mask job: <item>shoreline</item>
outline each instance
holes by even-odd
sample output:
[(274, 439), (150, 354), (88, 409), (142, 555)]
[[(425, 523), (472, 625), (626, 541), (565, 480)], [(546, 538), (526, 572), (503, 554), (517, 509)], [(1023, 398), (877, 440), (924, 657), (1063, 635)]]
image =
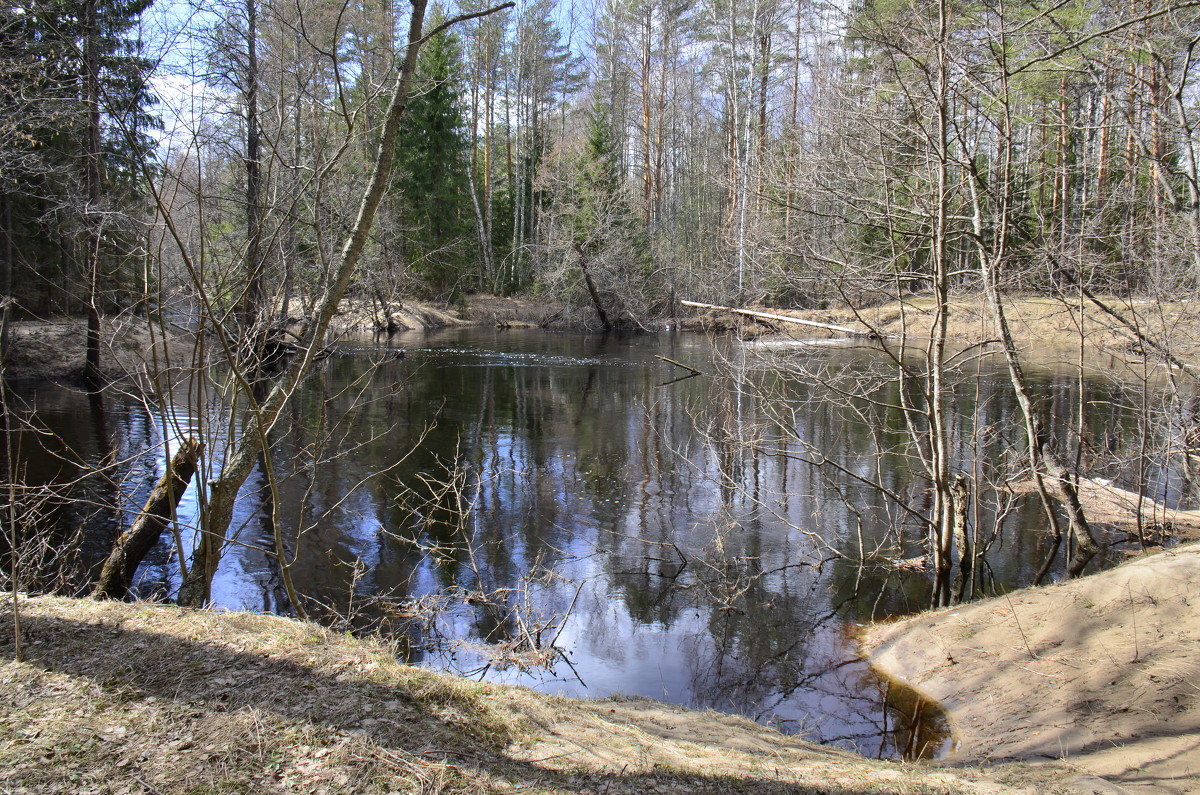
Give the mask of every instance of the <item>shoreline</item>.
[[(1021, 351), (1058, 352), (1064, 365), (1078, 366), (1085, 346), (1090, 368), (1138, 377), (1143, 366), (1138, 342), (1127, 329), (1118, 328), (1093, 307), (1079, 307), (1043, 297), (1009, 297), (1006, 307), (1012, 332)], [(559, 329), (580, 321), (556, 301), (477, 294), (469, 297), (465, 307), (442, 306), (416, 301), (398, 302), (386, 307), (396, 333), (429, 331), (456, 326), (494, 326), (501, 329), (542, 327)], [(81, 383), (86, 333), (84, 318), (11, 321), (11, 345), (5, 371), (9, 380)], [(911, 296), (902, 301), (858, 310), (846, 307), (812, 310), (760, 307), (780, 318), (791, 317), (819, 325), (848, 327), (867, 337), (901, 338), (906, 327), (909, 339), (918, 339), (929, 314), (929, 297)], [(141, 372), (151, 354), (163, 361), (170, 346), (181, 352), (191, 348), (187, 332), (177, 328), (164, 337), (159, 326), (152, 333), (145, 318), (124, 315), (103, 317), (103, 369), (115, 380)], [(714, 335), (732, 334), (742, 338), (784, 344), (795, 339), (837, 338), (840, 333), (808, 325), (795, 326), (710, 309), (662, 320), (659, 328)], [(1141, 300), (1107, 299), (1147, 334), (1171, 340), (1173, 355), (1191, 361), (1200, 359), (1200, 307), (1189, 304), (1161, 305)], [(954, 298), (949, 304), (948, 340), (965, 347), (994, 343), (996, 336), (981, 295), (967, 295)], [(377, 308), (365, 301), (344, 301), (331, 325), (332, 334), (388, 333), (381, 329)], [(288, 322), (299, 322), (298, 311)]]
[(1113, 569), (1044, 587), (1024, 588), (1003, 596), (921, 614), (866, 630), (863, 651), (876, 669), (941, 703), (951, 723), (957, 747), (948, 761), (961, 763), (1042, 762), (1053, 760), (1082, 775), (1103, 779), (1131, 793), (1195, 793), (1200, 785), (1200, 544), (1189, 544), (1131, 560)]
[(704, 792), (1185, 793), (1199, 791), (1200, 772), (1193, 761), (1200, 739), (1200, 543), (1141, 557), (1106, 572), (866, 628), (863, 649), (878, 669), (942, 703), (951, 721), (958, 746), (945, 761), (918, 763), (882, 762), (780, 733), (744, 718), (621, 697), (593, 701), (547, 696), (523, 688), (486, 684), (403, 665), (385, 643), (353, 638), (313, 624), (277, 616), (46, 596), (20, 597), (26, 661), (12, 661), (11, 596), (0, 601), (0, 696), (13, 706), (0, 722), (0, 780), (42, 792), (121, 782), (132, 792), (183, 792), (197, 776), (226, 775), (214, 791), (239, 781), (273, 792), (391, 792), (423, 777), (446, 776), (464, 785), (449, 792)]
[(403, 665), (385, 643), (353, 638), (313, 624), (276, 616), (179, 608), (174, 606), (38, 596), (21, 598), (25, 662), (13, 661), (11, 597), (0, 600), (0, 696), (10, 707), (0, 715), (0, 782), (24, 792), (169, 792), (366, 793), (425, 792), (473, 794), (507, 792), (621, 794), (663, 793), (768, 794), (962, 793), (994, 795), (1034, 792), (1033, 787), (1062, 778), (1047, 770), (1023, 777), (949, 765), (884, 762), (784, 734), (740, 716), (690, 710), (635, 697), (589, 701), (550, 696), (519, 687), (488, 684)]
[[(1035, 588), (864, 629), (863, 653), (879, 670), (941, 704), (953, 726), (957, 749), (938, 771), (957, 765), (985, 765), (986, 776), (1020, 782), (1032, 777), (1069, 791), (1078, 784), (1085, 791), (1200, 792), (1200, 664), (1200, 545), (1192, 544), (1133, 559), (1112, 570), (1043, 588)], [(620, 700), (619, 707), (607, 702), (577, 702), (552, 749), (537, 745), (546, 739), (514, 741), (535, 743), (542, 757), (580, 757), (582, 723), (597, 734), (586, 742), (588, 763), (606, 766), (604, 776), (624, 775), (626, 756), (606, 750), (627, 733), (666, 723), (681, 727), (671, 738), (707, 748), (738, 719), (695, 713), (651, 702)], [(33, 323), (16, 337), (33, 346), (34, 379), (60, 380), (44, 375), (58, 365), (61, 379), (70, 380), (71, 367), (82, 368), (82, 321)], [(176, 352), (192, 350), (187, 337), (165, 341), (148, 333), (144, 320), (126, 319), (126, 323), (107, 322), (106, 360), (126, 375), (134, 374), (157, 345), (177, 346)], [(1154, 503), (1101, 481), (1085, 482), (1105, 504), (1109, 524), (1124, 524), (1139, 504), (1159, 519), (1197, 536), (1200, 512), (1160, 512)], [(536, 308), (514, 299), (489, 299), (495, 303), (441, 325), (534, 325), (518, 318)], [(637, 746), (639, 758), (658, 759), (648, 769), (671, 762), (678, 748), (663, 756), (652, 739)], [(782, 753), (790, 741), (756, 734), (756, 754)], [(741, 760), (735, 767), (739, 775), (766, 762)], [(754, 784), (774, 786), (793, 780), (769, 777)], [(957, 780), (949, 791), (975, 791)], [(6, 627), (0, 624), (0, 648), (5, 642)], [(1031, 769), (1012, 771), (1012, 762)], [(0, 617), (8, 607), (0, 596)], [(620, 718), (620, 728), (604, 727)]]

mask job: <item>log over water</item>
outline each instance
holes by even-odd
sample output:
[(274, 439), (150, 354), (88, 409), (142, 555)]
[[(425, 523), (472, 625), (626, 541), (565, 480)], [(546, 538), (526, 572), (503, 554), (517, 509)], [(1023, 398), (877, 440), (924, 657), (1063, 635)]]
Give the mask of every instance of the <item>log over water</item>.
[(690, 301), (681, 300), (680, 305), (696, 308), (724, 311), (756, 318), (785, 322), (815, 327), (850, 335), (866, 337), (871, 336), (870, 332), (833, 324), (824, 323), (777, 314)]
[(190, 436), (183, 441), (147, 500), (144, 507), (132, 524), (117, 540), (103, 567), (101, 575), (92, 593), (92, 597), (122, 599), (127, 595), (137, 568), (155, 545), (173, 517), (178, 503), (195, 473), (202, 444)]

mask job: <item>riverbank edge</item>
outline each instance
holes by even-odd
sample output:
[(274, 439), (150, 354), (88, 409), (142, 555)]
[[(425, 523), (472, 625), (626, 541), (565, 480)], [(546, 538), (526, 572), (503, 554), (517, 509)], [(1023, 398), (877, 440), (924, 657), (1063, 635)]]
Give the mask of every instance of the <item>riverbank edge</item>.
[[(64, 317), (60, 318), (14, 320), (9, 323), (9, 349), (3, 375), (10, 382), (82, 385), (87, 332), (85, 317)], [(143, 373), (190, 366), (199, 355), (194, 334), (180, 326), (153, 324), (143, 316), (105, 316), (101, 321), (101, 369), (112, 382), (136, 379)], [(468, 306), (458, 307), (415, 301), (391, 304), (386, 310), (394, 334), (426, 333), (454, 327), (494, 325), (504, 329), (540, 326), (561, 315), (554, 302), (479, 295)], [(346, 300), (330, 323), (330, 338), (384, 335), (379, 309), (365, 302)], [(301, 320), (298, 306), (289, 318), (295, 329)]]
[(1080, 776), (1087, 792), (1200, 793), (1200, 662), (1200, 542), (1138, 557), (1115, 568), (1050, 586), (1020, 589), (1010, 594), (868, 627), (860, 640), (863, 651), (875, 669), (939, 703), (950, 719), (957, 745), (954, 759), (979, 765), (1011, 761), (1060, 765)]
[(11, 595), (5, 595), (0, 610), (0, 764), (0, 780), (6, 789), (34, 792), (220, 793), (224, 792), (665, 793), (985, 793), (1067, 791), (1059, 770), (1012, 768), (996, 771), (931, 763), (917, 765), (869, 760), (847, 751), (815, 745), (736, 716), (688, 710), (634, 697), (587, 701), (547, 696), (523, 688), (486, 684), (403, 665), (385, 643), (353, 638), (310, 623), (271, 615), (186, 609), (168, 605), (95, 601), (45, 596), (19, 599), (25, 662), (14, 662)]
[[(1072, 364), (1086, 358), (1088, 370), (1098, 368), (1127, 376), (1144, 377), (1143, 346), (1131, 329), (1168, 345), (1173, 355), (1186, 361), (1200, 360), (1200, 302), (1165, 303), (1103, 296), (1107, 306), (1131, 325), (1125, 327), (1093, 305), (1084, 306), (1040, 296), (1006, 298), (1010, 330), (1021, 351), (1037, 351), (1038, 360)], [(502, 329), (537, 327), (586, 331), (586, 324), (553, 299), (470, 295), (463, 306), (444, 306), (409, 300), (386, 308), (395, 332), (426, 332), (458, 326), (492, 326)], [(10, 325), (10, 351), (3, 371), (8, 381), (82, 383), (86, 325), (82, 318), (13, 321)], [(144, 317), (122, 316), (102, 319), (102, 368), (112, 380), (128, 379), (150, 369), (189, 364), (193, 350), (188, 333), (182, 328), (151, 326)], [(759, 307), (779, 317), (791, 317), (824, 325), (843, 326), (870, 337), (920, 339), (934, 315), (929, 297), (916, 296), (870, 308), (833, 307), (822, 311)], [(815, 326), (759, 319), (723, 311), (691, 310), (657, 324), (663, 330), (801, 341), (839, 336), (838, 332)], [(983, 295), (958, 296), (947, 305), (949, 340), (961, 347), (994, 344), (997, 334)], [(333, 336), (381, 334), (379, 310), (368, 302), (346, 301), (330, 324)]]
[[(145, 373), (191, 366), (202, 356), (194, 333), (181, 326), (151, 322), (143, 316), (105, 316), (101, 320), (101, 368), (106, 378), (116, 382), (136, 379)], [(80, 316), (48, 319), (27, 319), (11, 321), (9, 325), (9, 348), (3, 375), (9, 382), (82, 384), (87, 334), (86, 319)], [(473, 320), (461, 318), (442, 308), (421, 303), (409, 303), (391, 308), (396, 331), (430, 331), (454, 326), (473, 325)], [(375, 327), (370, 309), (355, 302), (345, 302), (331, 324), (331, 336), (371, 333)], [(215, 346), (218, 342), (211, 338), (207, 344)]]

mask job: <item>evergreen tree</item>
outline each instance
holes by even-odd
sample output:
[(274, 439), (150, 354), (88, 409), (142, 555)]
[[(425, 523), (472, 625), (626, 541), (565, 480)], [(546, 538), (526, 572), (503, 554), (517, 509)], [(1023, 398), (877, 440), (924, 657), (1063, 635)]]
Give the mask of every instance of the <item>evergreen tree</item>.
[(543, 275), (543, 282), (575, 305), (591, 305), (605, 330), (619, 326), (640, 326), (663, 309), (664, 287), (650, 260), (645, 225), (636, 211), (621, 159), (618, 138), (613, 129), (610, 105), (594, 99), (578, 138), (561, 157), (561, 164), (550, 163), (545, 177), (555, 202), (553, 215), (560, 227), (553, 237), (566, 243), (558, 269), (552, 265)]
[(631, 207), (623, 190), (624, 181), (617, 143), (606, 108), (596, 103), (589, 112), (584, 148), (578, 166), (578, 187), (576, 203), (570, 217), (574, 235), (574, 242), (590, 252), (600, 251), (607, 239), (619, 230), (628, 228), (632, 219)]
[[(448, 299), (459, 296), (466, 285), (474, 281), (470, 205), (468, 179), (470, 142), (463, 119), (462, 58), (458, 37), (446, 31), (431, 39), (422, 50), (417, 70), (417, 91), (408, 104), (407, 116), (396, 141), (397, 167), (393, 183), (400, 211), (402, 230), (401, 254), (431, 296)], [(439, 15), (435, 15), (430, 24), (439, 24)]]
[[(4, 228), (5, 267), (13, 269), (12, 289), (6, 293), (23, 309), (41, 314), (78, 311), (83, 299), (86, 213), (104, 213), (102, 265), (108, 286), (122, 287), (121, 266), (131, 242), (129, 218), (140, 216), (140, 167), (152, 155), (153, 141), (147, 133), (158, 123), (150, 111), (155, 100), (146, 83), (152, 63), (141, 55), (141, 42), (132, 34), (151, 0), (121, 0), (96, 4), (94, 49), (99, 111), (100, 192), (105, 206), (89, 208), (82, 201), (90, 112), (87, 99), (86, 18), (84, 0), (41, 0), (32, 3), (0, 6), (0, 225)], [(103, 296), (107, 306), (129, 306), (130, 296), (118, 289)]]

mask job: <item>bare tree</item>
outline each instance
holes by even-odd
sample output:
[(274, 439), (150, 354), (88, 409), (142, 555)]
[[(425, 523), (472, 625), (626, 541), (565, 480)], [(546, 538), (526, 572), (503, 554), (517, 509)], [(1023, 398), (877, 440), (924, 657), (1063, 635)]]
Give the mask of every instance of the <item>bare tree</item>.
[[(269, 446), (268, 439), (298, 387), (310, 373), (325, 344), (330, 321), (347, 291), (370, 239), (371, 229), (389, 184), (396, 134), (410, 94), (420, 47), (433, 35), (463, 20), (485, 16), (512, 4), (502, 5), (448, 19), (432, 31), (424, 31), (425, 0), (415, 0), (409, 20), (407, 42), (393, 82), (386, 113), (377, 132), (375, 152), (353, 221), (333, 257), (322, 268), (310, 312), (295, 334), (294, 341), (282, 345), (272, 370), (245, 369), (239, 353), (240, 323), (227, 324), (228, 315), (221, 302), (221, 286), (208, 278), (212, 270), (205, 248), (196, 249), (178, 209), (182, 209), (173, 191), (183, 183), (168, 181), (155, 182), (152, 188), (166, 238), (172, 242), (195, 296), (201, 333), (191, 359), (203, 369), (217, 360), (230, 370), (224, 386), (205, 369), (185, 373), (181, 383), (203, 403), (212, 388), (225, 390), (223, 401), (228, 401), (229, 419), (212, 427), (225, 438), (207, 441), (197, 546), (185, 571), (179, 601), (196, 606), (208, 602), (212, 578), (230, 541), (229, 529), (240, 489)], [(331, 186), (323, 179), (348, 147), (348, 138), (325, 156), (315, 156), (316, 213), (322, 212), (321, 190)], [(355, 116), (344, 96), (334, 92), (333, 101), (349, 131), (355, 129)], [(240, 296), (256, 273), (242, 269), (243, 279), (229, 282)], [(268, 145), (276, 158), (285, 155), (284, 141), (273, 137)], [(161, 388), (158, 397), (166, 406), (174, 403), (173, 389)], [(325, 52), (324, 57), (331, 62), (335, 78), (339, 67), (337, 52)], [(310, 222), (320, 236), (326, 227), (319, 217)], [(194, 185), (198, 198), (205, 195), (201, 180)], [(303, 30), (303, 18), (293, 22)], [(286, 223), (272, 227), (287, 231)], [(203, 200), (195, 205), (203, 213)], [(194, 218), (203, 225), (203, 215)]]

